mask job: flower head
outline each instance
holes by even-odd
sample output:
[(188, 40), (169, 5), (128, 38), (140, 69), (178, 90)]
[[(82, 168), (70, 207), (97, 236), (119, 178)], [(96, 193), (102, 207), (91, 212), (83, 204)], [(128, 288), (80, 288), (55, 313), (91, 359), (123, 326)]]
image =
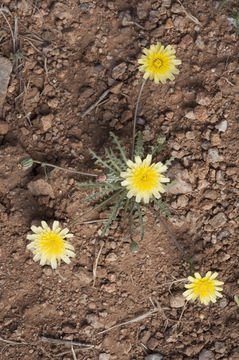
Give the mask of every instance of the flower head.
[(199, 296), (199, 300), (202, 304), (207, 305), (212, 301), (214, 303), (216, 302), (216, 298), (218, 297), (222, 297), (222, 294), (219, 292), (222, 291), (222, 287), (219, 287), (225, 283), (214, 279), (217, 277), (218, 273), (213, 273), (209, 270), (206, 274), (206, 276), (202, 278), (200, 274), (195, 272), (194, 277), (190, 276), (189, 275), (188, 279), (190, 282), (190, 284), (186, 284), (185, 287), (190, 290), (188, 290), (183, 293), (187, 300), (196, 300)]
[(236, 17), (229, 17), (227, 18), (228, 20), (229, 25), (233, 25), (236, 29), (237, 28), (239, 27), (239, 17), (235, 18)]
[(158, 199), (161, 195), (159, 194), (165, 192), (164, 188), (162, 183), (170, 182), (170, 179), (163, 176), (162, 173), (167, 170), (167, 166), (162, 164), (161, 162), (151, 164), (152, 159), (152, 155), (147, 155), (146, 159), (142, 161), (139, 156), (135, 156), (135, 162), (128, 160), (127, 163), (128, 167), (126, 172), (121, 172), (120, 176), (124, 178), (125, 180), (121, 182), (121, 185), (126, 187), (129, 191), (126, 197), (130, 198), (136, 195), (136, 202), (140, 202), (143, 198), (144, 203), (148, 203), (151, 197), (153, 196)]
[(67, 228), (61, 229), (58, 221), (54, 221), (51, 230), (45, 221), (41, 221), (41, 226), (32, 226), (31, 229), (34, 233), (34, 234), (27, 235), (27, 239), (32, 241), (27, 246), (27, 248), (32, 251), (34, 255), (33, 260), (36, 261), (40, 260), (40, 265), (42, 266), (46, 264), (51, 266), (55, 270), (62, 259), (66, 264), (70, 264), (70, 257), (75, 257), (74, 248), (69, 242), (63, 239), (73, 237), (73, 234), (69, 234), (69, 230)]
[(174, 80), (174, 74), (180, 73), (176, 66), (181, 64), (181, 60), (175, 58), (175, 50), (169, 45), (165, 48), (160, 42), (155, 45), (151, 45), (149, 49), (143, 49), (144, 55), (138, 61), (139, 64), (142, 64), (139, 69), (140, 71), (144, 72), (144, 79), (146, 80), (149, 78), (157, 83), (160, 81), (164, 84), (167, 79)]

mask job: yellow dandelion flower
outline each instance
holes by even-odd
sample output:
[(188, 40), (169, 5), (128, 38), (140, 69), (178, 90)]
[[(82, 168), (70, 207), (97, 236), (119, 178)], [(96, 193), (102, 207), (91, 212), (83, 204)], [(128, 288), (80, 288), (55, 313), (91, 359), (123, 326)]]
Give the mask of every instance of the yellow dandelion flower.
[(181, 64), (181, 60), (175, 58), (175, 50), (169, 45), (165, 48), (160, 42), (155, 45), (151, 45), (149, 49), (143, 49), (144, 55), (138, 61), (139, 64), (143, 64), (139, 67), (139, 71), (144, 72), (144, 79), (146, 80), (149, 78), (157, 83), (160, 81), (164, 84), (167, 79), (174, 80), (174, 74), (178, 74), (179, 70), (175, 66)]
[(222, 294), (219, 292), (223, 290), (222, 289), (221, 285), (225, 283), (214, 279), (217, 277), (218, 273), (213, 273), (209, 270), (206, 274), (206, 276), (202, 278), (200, 274), (195, 272), (194, 277), (190, 276), (189, 275), (188, 279), (190, 282), (190, 284), (186, 284), (185, 287), (190, 290), (188, 290), (183, 293), (187, 300), (191, 300), (195, 301), (198, 297), (201, 303), (205, 305), (208, 305), (211, 301), (215, 304), (217, 296), (218, 297), (222, 297)]
[(167, 166), (162, 164), (161, 162), (151, 164), (152, 159), (152, 155), (147, 155), (147, 157), (142, 161), (139, 156), (135, 156), (135, 162), (128, 160), (127, 163), (128, 168), (127, 168), (126, 172), (121, 172), (120, 176), (126, 180), (121, 182), (121, 185), (126, 187), (129, 192), (127, 193), (127, 197), (130, 198), (134, 196), (136, 197), (136, 202), (144, 201), (144, 203), (149, 203), (150, 198), (153, 196), (158, 199), (165, 190), (162, 183), (170, 182), (170, 179), (163, 176), (162, 173), (167, 170)]
[(36, 261), (40, 260), (40, 265), (42, 266), (46, 264), (51, 266), (55, 270), (62, 259), (66, 264), (70, 264), (70, 257), (75, 257), (74, 248), (69, 242), (63, 239), (73, 237), (73, 234), (70, 234), (68, 228), (60, 229), (58, 221), (54, 221), (51, 230), (45, 221), (41, 221), (41, 226), (32, 226), (31, 229), (34, 234), (27, 235), (27, 239), (32, 241), (27, 246), (27, 248), (32, 251), (34, 255), (33, 260)]

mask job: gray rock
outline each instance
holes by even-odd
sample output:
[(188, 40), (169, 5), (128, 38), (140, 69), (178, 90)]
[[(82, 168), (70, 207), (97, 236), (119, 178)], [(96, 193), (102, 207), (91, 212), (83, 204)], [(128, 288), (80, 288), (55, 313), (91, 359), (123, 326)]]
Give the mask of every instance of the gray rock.
[(224, 297), (221, 299), (220, 298), (219, 305), (221, 308), (225, 308), (228, 304), (229, 301)]
[(120, 13), (121, 23), (123, 27), (132, 25), (133, 21), (132, 22), (132, 17), (130, 11), (123, 11)]
[(102, 327), (102, 324), (100, 320), (97, 316), (98, 315), (92, 314), (87, 314), (85, 318), (88, 323), (95, 329), (98, 329)]
[(217, 191), (215, 190), (209, 190), (209, 189), (205, 191), (203, 195), (204, 195), (204, 197), (208, 199), (215, 200), (217, 199), (219, 195)]
[(185, 302), (185, 297), (182, 295), (175, 295), (170, 298), (170, 306), (173, 308), (180, 308), (184, 306)]
[(200, 352), (199, 357), (198, 359), (201, 360), (213, 360), (215, 359), (214, 356), (213, 352), (205, 349), (204, 349)]
[(163, 355), (162, 355), (158, 353), (154, 353), (156, 354), (151, 354), (146, 356), (145, 359), (146, 360), (161, 360), (163, 359)]
[(11, 72), (12, 70), (12, 64), (10, 60), (4, 57), (0, 56), (0, 114), (1, 116), (2, 107), (5, 100), (6, 94)]
[(222, 121), (218, 123), (218, 124), (214, 127), (220, 131), (218, 132), (225, 132), (227, 129), (227, 120), (222, 120)]
[(159, 344), (158, 340), (154, 337), (152, 337), (148, 340), (147, 345), (147, 346), (150, 350), (154, 350)]
[(105, 353), (101, 353), (100, 355), (99, 353), (99, 360), (110, 360), (110, 354)]
[[(167, 191), (168, 193), (175, 194), (184, 194), (192, 192), (192, 186), (189, 182), (188, 176), (185, 176), (188, 174), (187, 170), (181, 171), (183, 170), (179, 170), (175, 173), (175, 177), (176, 183), (168, 188)], [(170, 170), (168, 174), (170, 177)], [(172, 171), (172, 168), (171, 169)]]
[(116, 254), (112, 252), (107, 255), (105, 260), (108, 262), (115, 262), (118, 258)]
[(143, 132), (143, 140), (146, 141), (150, 141), (154, 139), (154, 134), (152, 130), (148, 127), (147, 126)]
[(220, 161), (220, 157), (218, 151), (218, 149), (216, 148), (210, 148), (208, 151), (208, 158), (207, 156), (208, 162), (212, 163), (216, 163)]
[(212, 227), (217, 228), (223, 227), (226, 223), (227, 222), (227, 218), (225, 214), (222, 212), (220, 212), (214, 216), (209, 222)]
[(190, 111), (188, 111), (185, 115), (186, 118), (191, 120), (195, 120), (195, 118), (196, 118), (194, 113), (191, 109)]
[(135, 11), (137, 11), (137, 15), (140, 20), (144, 19), (146, 18), (148, 13), (143, 7), (143, 3), (139, 3), (137, 6), (137, 10)]
[(85, 2), (86, 3), (81, 3), (79, 6), (80, 9), (83, 10), (87, 10), (89, 8), (90, 4)]
[(164, 7), (169, 8), (171, 5), (172, 0), (162, 0), (162, 7)]
[(112, 73), (112, 78), (116, 80), (117, 79), (121, 79), (124, 74), (125, 74), (127, 66), (125, 62), (121, 63), (113, 68)]
[(187, 196), (183, 195), (180, 195), (177, 199), (177, 207), (186, 207), (188, 203), (188, 199)]
[(205, 47), (205, 45), (203, 41), (201, 36), (199, 35), (196, 40), (195, 43), (196, 46), (201, 50), (203, 50)]
[(174, 4), (173, 5), (171, 9), (172, 13), (176, 13), (177, 14), (182, 13), (183, 10), (181, 6), (179, 5), (181, 4), (176, 3)]
[(79, 284), (84, 286), (85, 285), (89, 285), (91, 283), (92, 279), (92, 273), (91, 273), (84, 269), (79, 269), (75, 275), (79, 280)]
[(196, 101), (199, 105), (207, 106), (210, 105), (211, 101), (211, 99), (207, 96), (206, 95), (204, 92), (200, 92), (197, 94)]
[(224, 342), (220, 342), (219, 341), (215, 342), (215, 351), (222, 354), (226, 351), (226, 347)]

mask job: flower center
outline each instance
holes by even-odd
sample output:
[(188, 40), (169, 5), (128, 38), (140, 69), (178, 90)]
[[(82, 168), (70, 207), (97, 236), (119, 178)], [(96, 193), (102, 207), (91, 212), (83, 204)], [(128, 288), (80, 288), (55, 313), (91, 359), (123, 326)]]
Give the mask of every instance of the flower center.
[(134, 184), (137, 188), (138, 190), (143, 191), (148, 191), (152, 189), (156, 185), (157, 181), (158, 175), (156, 171), (150, 167), (141, 167), (137, 169), (136, 169), (133, 175), (132, 179)]
[(61, 254), (64, 249), (64, 242), (63, 238), (56, 232), (47, 230), (42, 233), (40, 238), (39, 241), (39, 245), (42, 251), (43, 252), (47, 255), (49, 256), (54, 255), (56, 256)]
[(163, 64), (162, 60), (159, 58), (157, 58), (153, 60), (153, 63), (155, 67), (160, 68)]
[(197, 295), (206, 296), (207, 296), (213, 293), (214, 289), (213, 282), (211, 280), (205, 279), (199, 279), (196, 283), (195, 281), (194, 290)]

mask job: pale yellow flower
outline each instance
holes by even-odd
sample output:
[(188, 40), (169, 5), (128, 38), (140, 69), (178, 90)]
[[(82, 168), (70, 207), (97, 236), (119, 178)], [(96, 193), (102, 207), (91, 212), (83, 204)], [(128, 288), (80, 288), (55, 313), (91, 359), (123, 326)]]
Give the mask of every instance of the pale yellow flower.
[(139, 156), (135, 156), (135, 162), (128, 160), (127, 163), (128, 168), (127, 168), (126, 172), (121, 172), (120, 176), (126, 180), (121, 182), (121, 185), (126, 187), (129, 192), (127, 193), (127, 197), (130, 198), (134, 196), (136, 197), (136, 202), (144, 201), (144, 203), (149, 203), (150, 198), (154, 197), (158, 199), (165, 190), (162, 183), (170, 182), (170, 179), (163, 176), (162, 173), (167, 170), (167, 166), (162, 164), (161, 162), (151, 164), (152, 159), (152, 155), (147, 155), (146, 159), (142, 161)]
[(155, 45), (151, 45), (149, 49), (143, 49), (144, 55), (138, 61), (139, 64), (143, 64), (139, 67), (139, 71), (144, 72), (144, 79), (146, 80), (149, 78), (157, 83), (160, 81), (164, 84), (167, 79), (174, 80), (174, 74), (179, 74), (179, 70), (175, 66), (181, 64), (181, 60), (175, 58), (175, 50), (169, 45), (165, 48), (160, 42)]
[(36, 261), (40, 260), (40, 265), (50, 265), (55, 270), (59, 264), (61, 260), (68, 264), (70, 263), (70, 257), (75, 257), (74, 248), (69, 242), (63, 239), (73, 237), (73, 234), (70, 234), (68, 228), (60, 229), (58, 221), (54, 221), (51, 230), (45, 221), (41, 221), (41, 226), (37, 226), (33, 225), (30, 229), (35, 233), (33, 234), (27, 235), (27, 239), (32, 241), (27, 246), (27, 248), (32, 251), (34, 255), (33, 260)]
[(190, 284), (186, 284), (185, 287), (190, 290), (188, 290), (183, 293), (187, 300), (191, 300), (195, 301), (198, 297), (201, 303), (205, 305), (208, 305), (211, 300), (214, 304), (215, 303), (217, 299), (215, 298), (220, 297), (223, 295), (219, 292), (223, 290), (222, 289), (221, 285), (225, 283), (214, 279), (217, 277), (218, 273), (213, 273), (209, 270), (206, 274), (206, 276), (202, 278), (200, 274), (195, 272), (194, 277), (190, 276), (189, 275), (188, 279), (190, 282)]

